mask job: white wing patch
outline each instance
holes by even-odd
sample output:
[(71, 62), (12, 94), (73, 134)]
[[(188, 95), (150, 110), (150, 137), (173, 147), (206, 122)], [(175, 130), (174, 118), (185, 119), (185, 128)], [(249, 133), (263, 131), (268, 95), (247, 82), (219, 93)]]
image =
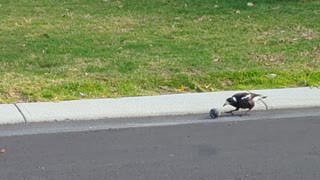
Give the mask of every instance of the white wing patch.
[(249, 94), (241, 98), (242, 100), (245, 99), (251, 99), (252, 95), (251, 97), (251, 94)]

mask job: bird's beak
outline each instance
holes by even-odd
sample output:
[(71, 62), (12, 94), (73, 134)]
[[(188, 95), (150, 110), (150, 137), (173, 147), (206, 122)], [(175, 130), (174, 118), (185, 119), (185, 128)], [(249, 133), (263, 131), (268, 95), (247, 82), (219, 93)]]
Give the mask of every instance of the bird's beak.
[(227, 100), (223, 105), (223, 107), (230, 104)]

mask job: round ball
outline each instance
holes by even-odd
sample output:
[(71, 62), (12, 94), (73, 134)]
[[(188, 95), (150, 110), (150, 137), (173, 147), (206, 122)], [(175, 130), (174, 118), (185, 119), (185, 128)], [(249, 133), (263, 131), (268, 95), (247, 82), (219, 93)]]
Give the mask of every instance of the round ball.
[(220, 111), (218, 109), (214, 108), (212, 109), (211, 109), (209, 113), (211, 118), (215, 119), (216, 118), (220, 115)]

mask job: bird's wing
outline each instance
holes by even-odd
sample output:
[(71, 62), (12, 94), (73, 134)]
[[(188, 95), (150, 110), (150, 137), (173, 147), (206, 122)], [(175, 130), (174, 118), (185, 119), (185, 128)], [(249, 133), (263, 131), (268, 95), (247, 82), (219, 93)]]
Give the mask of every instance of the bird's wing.
[(247, 100), (251, 99), (251, 93), (248, 93), (244, 92), (242, 93), (238, 93), (233, 95), (233, 97), (234, 97), (239, 100), (243, 100), (247, 99)]

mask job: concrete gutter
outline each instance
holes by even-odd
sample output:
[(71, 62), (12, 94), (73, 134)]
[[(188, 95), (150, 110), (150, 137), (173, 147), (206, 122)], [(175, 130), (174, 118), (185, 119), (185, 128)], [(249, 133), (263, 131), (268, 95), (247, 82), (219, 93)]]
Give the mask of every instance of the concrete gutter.
[[(0, 105), (0, 124), (24, 123), (33, 122), (61, 121), (68, 120), (87, 120), (111, 118), (139, 117), (154, 116), (176, 115), (208, 113), (211, 108), (221, 108), (226, 98), (242, 91), (219, 91), (221, 92), (199, 93), (192, 93), (168, 95), (133, 97), (98, 99), (88, 99), (71, 101), (53, 102), (27, 103), (8, 104)], [(293, 108), (320, 107), (320, 89), (316, 88), (303, 87), (301, 88), (271, 89), (263, 90), (252, 90), (251, 92), (258, 93), (269, 97), (263, 101), (268, 105), (269, 109), (284, 109)], [(258, 102), (254, 109), (259, 110), (266, 109), (263, 104)]]

